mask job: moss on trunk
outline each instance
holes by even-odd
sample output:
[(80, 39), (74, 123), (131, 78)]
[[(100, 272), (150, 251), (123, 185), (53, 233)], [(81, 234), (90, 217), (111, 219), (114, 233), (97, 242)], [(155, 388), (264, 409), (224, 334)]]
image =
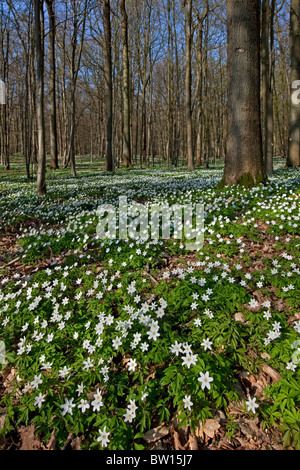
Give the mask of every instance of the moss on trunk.
[[(236, 186), (245, 187), (243, 188), (249, 189), (260, 184), (264, 184), (267, 183), (267, 179), (265, 177), (258, 173), (254, 179), (253, 175), (249, 172), (247, 172), (240, 176), (235, 184)], [(230, 185), (225, 183), (224, 177), (220, 182), (217, 187), (219, 189), (225, 189), (223, 188)]]

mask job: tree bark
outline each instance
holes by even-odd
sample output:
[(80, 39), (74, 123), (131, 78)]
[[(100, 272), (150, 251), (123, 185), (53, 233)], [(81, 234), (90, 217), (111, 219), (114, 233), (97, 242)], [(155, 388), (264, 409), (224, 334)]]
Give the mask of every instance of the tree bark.
[(105, 88), (105, 103), (106, 125), (106, 138), (105, 161), (105, 171), (114, 172), (115, 169), (112, 148), (113, 117), (113, 93), (112, 70), (111, 36), (110, 4), (110, 0), (103, 0), (103, 15), (104, 37), (104, 46), (105, 64), (104, 68)]
[(262, 47), (262, 99), (264, 111), (264, 143), (263, 150), (265, 171), (267, 175), (273, 174), (274, 125), (273, 110), (273, 50), (273, 33), (274, 11), (274, 0), (271, 0), (272, 6), (270, 6), (270, 0), (263, 0), (262, 5), (262, 37), (261, 41)]
[[(5, 102), (0, 104), (0, 120), (1, 124), (0, 133), (0, 145), (1, 163), (6, 171), (10, 169), (9, 149), (8, 116), (8, 100), (7, 96), (4, 96)], [(0, 71), (4, 86), (4, 88), (8, 78), (8, 61), (10, 46), (10, 27), (5, 20), (3, 22), (3, 16), (0, 12), (1, 17), (0, 20), (0, 60), (1, 58), (0, 67)], [(4, 39), (4, 34), (6, 37), (6, 44), (5, 46)], [(4, 95), (6, 95), (5, 87), (4, 89)]]
[(242, 3), (238, 0), (227, 0), (228, 55), (228, 126), (227, 153), (222, 184), (227, 185), (241, 184), (249, 187), (263, 182), (265, 178), (263, 165), (260, 98), (260, 0), (246, 0)]
[(290, 79), (291, 85), (291, 101), (290, 112), (289, 135), (289, 143), (287, 163), (287, 167), (299, 167), (300, 163), (300, 106), (299, 99), (300, 91), (299, 93), (300, 81), (300, 0), (291, 0), (290, 15), (290, 40), (291, 48), (290, 46), (291, 62), (291, 75)]
[(131, 144), (130, 121), (130, 92), (129, 69), (129, 62), (128, 39), (128, 19), (126, 9), (125, 0), (120, 0), (120, 7), (122, 18), (122, 48), (123, 70), (123, 167), (127, 168), (132, 166), (131, 151)]
[(185, 99), (186, 121), (187, 143), (186, 141), (187, 151), (187, 169), (190, 171), (194, 171), (195, 167), (194, 166), (193, 143), (192, 120), (191, 97), (191, 81), (192, 77), (191, 72), (191, 56), (192, 34), (192, 0), (188, 0), (187, 3), (186, 26), (186, 66), (185, 89)]
[(58, 169), (58, 157), (57, 134), (57, 120), (56, 97), (56, 76), (55, 53), (55, 34), (56, 28), (55, 21), (54, 4), (54, 0), (46, 0), (47, 9), (49, 18), (49, 63), (50, 67), (49, 80), (50, 111), (50, 168), (54, 169)]
[(43, 49), (42, 43), (43, 39), (41, 24), (41, 17), (40, 19), (42, 5), (40, 0), (35, 0), (35, 33), (36, 55), (36, 109), (37, 123), (38, 145), (38, 157), (37, 180), (37, 192), (38, 196), (44, 196), (46, 193), (46, 161), (45, 138), (44, 100), (44, 72)]

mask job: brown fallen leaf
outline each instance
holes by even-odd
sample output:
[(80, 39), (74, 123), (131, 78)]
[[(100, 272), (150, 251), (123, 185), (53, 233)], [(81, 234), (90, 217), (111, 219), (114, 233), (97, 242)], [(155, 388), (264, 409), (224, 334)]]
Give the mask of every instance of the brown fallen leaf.
[(82, 450), (81, 447), (82, 438), (80, 437), (76, 437), (73, 441), (72, 439), (71, 446), (72, 450), (78, 451)]
[(222, 439), (219, 443), (219, 448), (223, 450), (234, 450), (234, 446), (228, 441), (226, 439)]
[(147, 376), (145, 380), (145, 383), (148, 383), (150, 379), (153, 379), (154, 378), (156, 374), (156, 370), (155, 370)]
[(203, 426), (201, 423), (202, 422), (199, 422), (199, 426), (196, 429), (196, 437), (201, 441), (202, 441), (204, 437)]
[(190, 450), (199, 450), (198, 443), (196, 436), (195, 436), (191, 434), (189, 437), (189, 446)]
[(147, 449), (152, 451), (167, 450), (167, 448), (164, 444), (163, 442), (159, 441), (156, 442), (151, 444), (147, 447)]
[(46, 447), (49, 450), (55, 450), (56, 443), (55, 432), (55, 428), (54, 428), (51, 434), (50, 440), (49, 441)]
[(75, 434), (74, 433), (70, 433), (68, 436), (68, 437), (63, 447), (62, 446), (62, 450), (66, 450), (66, 449), (68, 446), (72, 441), (75, 438)]
[[(258, 435), (259, 434), (259, 430), (255, 422), (252, 422), (249, 420), (242, 419), (238, 421), (238, 423), (239, 427), (244, 436), (246, 436), (248, 440), (252, 439), (253, 437)], [(240, 440), (239, 436), (238, 439)]]
[(276, 382), (280, 380), (281, 379), (281, 375), (274, 369), (268, 365), (269, 364), (264, 363), (262, 368), (265, 373), (271, 377), (274, 382)]
[(242, 312), (238, 312), (236, 313), (235, 313), (234, 317), (235, 321), (245, 323), (245, 318)]
[(248, 441), (247, 441), (241, 437), (237, 437), (236, 439), (241, 445), (241, 447), (237, 447), (236, 451), (237, 450), (255, 450), (256, 448), (256, 447), (252, 442)]
[(35, 427), (32, 423), (31, 425), (27, 426), (28, 427), (22, 426), (18, 429), (20, 435), (21, 443), (19, 450), (37, 450), (41, 448), (41, 442), (39, 437), (35, 435)]
[(165, 426), (159, 426), (157, 427), (152, 429), (147, 432), (143, 435), (143, 438), (146, 442), (148, 444), (155, 442), (161, 439), (169, 434), (170, 430)]
[(278, 300), (274, 303), (274, 305), (275, 309), (279, 312), (283, 312), (285, 309), (285, 304), (284, 300), (280, 299)]
[(261, 353), (260, 356), (262, 359), (271, 359), (271, 356), (267, 353), (263, 352), (265, 353)]
[(213, 438), (215, 433), (220, 427), (219, 421), (214, 419), (210, 419), (206, 421), (203, 427), (203, 431), (208, 437)]
[(177, 412), (173, 418), (171, 422), (172, 428), (174, 428), (179, 434), (183, 440), (183, 441), (187, 441), (188, 439), (188, 430), (189, 432), (188, 426), (180, 426), (180, 420), (178, 420), (179, 412)]
[(174, 430), (173, 434), (174, 440), (175, 451), (176, 450), (184, 450), (184, 447), (181, 445), (179, 437), (179, 434)]

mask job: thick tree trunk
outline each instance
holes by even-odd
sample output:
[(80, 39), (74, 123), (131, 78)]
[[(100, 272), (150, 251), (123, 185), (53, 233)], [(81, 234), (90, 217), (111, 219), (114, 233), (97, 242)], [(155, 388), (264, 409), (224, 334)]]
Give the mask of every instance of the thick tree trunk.
[(260, 0), (246, 0), (241, 4), (240, 0), (227, 0), (228, 53), (228, 127), (227, 150), (223, 180), (222, 184), (229, 185), (241, 184), (247, 186), (251, 186), (263, 182), (265, 178), (263, 164), (261, 126), (260, 93)]
[(299, 101), (300, 71), (300, 0), (291, 0), (290, 22), (291, 66), (291, 76), (290, 80), (291, 84), (291, 102), (290, 113), (289, 136), (289, 145), (287, 163), (287, 167), (298, 167), (300, 164), (300, 105)]

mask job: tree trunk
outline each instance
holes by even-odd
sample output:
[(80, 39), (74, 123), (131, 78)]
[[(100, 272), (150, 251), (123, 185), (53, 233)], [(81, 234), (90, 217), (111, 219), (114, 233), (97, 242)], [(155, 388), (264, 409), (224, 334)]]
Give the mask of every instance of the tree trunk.
[(44, 73), (43, 50), (42, 44), (43, 38), (41, 27), (41, 20), (40, 15), (42, 6), (40, 0), (35, 0), (35, 29), (36, 51), (36, 107), (37, 123), (38, 145), (38, 157), (37, 180), (37, 192), (38, 196), (44, 196), (46, 193), (46, 161), (45, 138), (44, 102)]
[(274, 0), (271, 0), (272, 8), (270, 5), (270, 0), (263, 0), (262, 7), (262, 38), (261, 42), (262, 46), (262, 99), (264, 111), (264, 145), (263, 150), (265, 171), (267, 175), (273, 174), (273, 153), (274, 145), (273, 141), (274, 137), (273, 100), (273, 50), (273, 33), (274, 11)]
[(228, 125), (227, 152), (223, 180), (221, 185), (232, 185), (241, 184), (249, 187), (263, 182), (265, 178), (263, 164), (261, 127), (260, 93), (260, 0), (245, 0), (241, 6), (240, 0), (227, 0), (228, 55)]
[(55, 15), (53, 7), (54, 3), (54, 0), (46, 0), (47, 7), (49, 19), (49, 64), (50, 68), (49, 77), (49, 86), (50, 108), (50, 168), (54, 169), (58, 169), (58, 158), (57, 135), (57, 126), (56, 93), (56, 81), (55, 83), (56, 76), (55, 53), (55, 33), (56, 29), (55, 20)]
[(197, 130), (196, 153), (196, 167), (200, 167), (202, 162), (202, 133), (203, 101), (203, 26), (204, 22), (208, 15), (208, 0), (206, 0), (205, 5), (204, 11), (200, 17), (197, 13), (198, 29), (198, 42), (197, 46), (198, 50), (197, 57), (198, 65), (197, 63), (198, 71), (196, 92), (197, 112)]
[(193, 139), (192, 126), (192, 120), (191, 97), (191, 56), (192, 34), (192, 0), (188, 0), (187, 5), (186, 32), (186, 67), (185, 90), (185, 99), (186, 121), (186, 129), (187, 135), (186, 139), (187, 151), (187, 169), (190, 171), (194, 171)]
[(173, 143), (172, 139), (173, 135), (173, 118), (172, 87), (173, 68), (172, 64), (173, 60), (171, 60), (171, 40), (172, 36), (171, 21), (171, 1), (169, 0), (167, 6), (168, 12), (168, 47), (167, 56), (168, 78), (167, 86), (168, 90), (168, 105), (167, 128), (167, 169), (170, 165), (170, 159), (173, 163)]
[[(0, 20), (0, 60), (1, 58), (0, 67), (0, 73), (3, 80), (2, 87), (0, 94), (4, 95), (0, 97), (5, 101), (0, 102), (0, 121), (1, 125), (0, 130), (0, 145), (1, 163), (6, 171), (10, 169), (9, 150), (8, 122), (8, 101), (6, 95), (6, 83), (8, 79), (8, 60), (10, 45), (9, 36), (10, 38), (10, 29), (8, 25), (3, 22), (3, 16), (0, 12), (1, 17)], [(6, 45), (4, 45), (4, 33), (6, 33)]]
[(130, 102), (129, 98), (130, 94), (129, 67), (128, 36), (128, 20), (125, 3), (125, 0), (120, 0), (120, 6), (122, 18), (122, 48), (123, 70), (123, 167), (127, 168), (132, 166), (131, 155), (131, 145), (130, 122)]
[(113, 115), (113, 93), (112, 70), (111, 38), (110, 2), (111, 0), (103, 0), (103, 15), (104, 37), (104, 46), (105, 64), (104, 68), (105, 88), (106, 133), (105, 165), (105, 171), (114, 172), (114, 162), (112, 150)]
[(290, 51), (291, 57), (291, 102), (290, 113), (289, 136), (289, 145), (287, 163), (287, 167), (299, 167), (300, 163), (300, 104), (299, 99), (300, 91), (299, 93), (300, 81), (300, 0), (291, 0), (290, 21), (290, 41), (291, 47)]

